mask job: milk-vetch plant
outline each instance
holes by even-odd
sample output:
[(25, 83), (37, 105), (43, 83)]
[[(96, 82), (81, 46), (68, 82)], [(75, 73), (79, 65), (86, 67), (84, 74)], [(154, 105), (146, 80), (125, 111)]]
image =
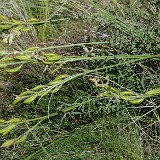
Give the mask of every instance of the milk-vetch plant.
[[(130, 2), (112, 0), (96, 2), (92, 0), (87, 0), (86, 3), (76, 3), (76, 1), (71, 1), (67, 4), (64, 2), (60, 3), (61, 9), (63, 8), (64, 12), (57, 10), (55, 15), (51, 14), (53, 6), (49, 5), (51, 1), (42, 1), (40, 7), (35, 12), (34, 8), (30, 8), (32, 13), (38, 13), (41, 15), (35, 15), (36, 18), (29, 18), (25, 21), (9, 18), (6, 16), (0, 16), (0, 26), (3, 36), (3, 41), (10, 46), (14, 43), (15, 38), (21, 33), (26, 33), (34, 29), (38, 32), (39, 40), (43, 42), (30, 45), (30, 47), (23, 47), (19, 50), (10, 51), (1, 49), (0, 54), (0, 69), (3, 73), (11, 75), (17, 74), (24, 71), (26, 66), (30, 66), (38, 72), (39, 75), (39, 70), (34, 66), (39, 66), (44, 68), (42, 75), (51, 77), (37, 83), (31, 84), (31, 87), (27, 87), (20, 93), (16, 94), (13, 104), (14, 107), (19, 106), (26, 106), (26, 109), (32, 105), (44, 110), (41, 115), (31, 115), (30, 118), (25, 118), (26, 114), (20, 117), (14, 115), (8, 120), (0, 119), (0, 133), (4, 136), (11, 134), (9, 138), (2, 143), (2, 147), (7, 147), (27, 141), (32, 133), (35, 139), (36, 129), (42, 127), (43, 124), (49, 121), (48, 125), (52, 124), (52, 119), (62, 115), (62, 122), (68, 116), (73, 117), (74, 122), (79, 121), (81, 113), (83, 115), (87, 109), (89, 117), (92, 117), (92, 113), (96, 113), (103, 108), (103, 116), (109, 113), (107, 109), (116, 107), (126, 111), (129, 115), (134, 125), (139, 127), (136, 122), (150, 113), (154, 114), (144, 122), (152, 122), (152, 118), (156, 118), (156, 122), (159, 122), (159, 116), (157, 112), (160, 92), (159, 82), (159, 62), (160, 58), (159, 47), (159, 9), (152, 3), (147, 2), (149, 6), (143, 5), (141, 1)], [(75, 43), (65, 44), (65, 38), (72, 33), (74, 38), (78, 35), (74, 35), (75, 31), (68, 30), (77, 19), (82, 23), (87, 21), (93, 24), (93, 28), (88, 28), (83, 34), (89, 32), (91, 36), (87, 38), (88, 42), (80, 43)], [(51, 45), (55, 42), (44, 42), (48, 39), (55, 39), (51, 35), (54, 27), (58, 29), (53, 33), (61, 31), (65, 33), (60, 34), (58, 40), (64, 39), (61, 44)], [(147, 108), (149, 105), (153, 108), (142, 115), (131, 117), (139, 111), (128, 112), (134, 107), (140, 108), (140, 105)], [(73, 7), (74, 12), (73, 17), (67, 15), (70, 19), (64, 19), (61, 13), (70, 13), (66, 6)], [(12, 134), (16, 129), (21, 127), (24, 128), (12, 139)], [(45, 104), (38, 106), (42, 100), (48, 101), (48, 106)], [(50, 103), (52, 103), (52, 112), (50, 112)], [(59, 21), (65, 22), (61, 26)], [(127, 131), (128, 138), (131, 132)], [(79, 10), (84, 13), (79, 15)], [(131, 124), (126, 124), (125, 129)], [(47, 153), (42, 144), (42, 149)], [(60, 17), (56, 21), (55, 17)], [(68, 20), (73, 23), (68, 24)], [(115, 116), (118, 111), (113, 113)], [(42, 7), (45, 2), (45, 8)]]
[[(53, 94), (59, 91), (65, 83), (67, 83), (73, 79), (74, 79), (80, 76), (87, 75), (87, 74), (106, 69), (107, 68), (112, 68), (123, 65), (128, 64), (147, 59), (151, 59), (157, 57), (159, 57), (159, 55), (150, 55), (132, 56), (118, 55), (116, 56), (92, 57), (88, 60), (94, 60), (96, 59), (100, 61), (108, 58), (108, 62), (109, 61), (115, 58), (122, 59), (122, 60), (125, 58), (130, 60), (128, 61), (125, 60), (118, 64), (114, 65), (107, 66), (102, 68), (98, 68), (93, 70), (88, 70), (84, 72), (75, 74), (76, 75), (60, 75), (53, 80), (51, 81), (47, 84), (35, 86), (34, 88), (28, 90), (23, 92), (19, 95), (16, 98), (13, 103), (14, 105), (22, 101), (26, 104), (30, 104), (34, 101), (39, 97), (42, 97), (49, 94)], [(87, 57), (62, 57), (57, 54), (53, 53), (47, 53), (41, 52), (39, 48), (30, 48), (19, 54), (14, 55), (16, 54), (10, 55), (11, 54), (8, 55), (12, 57), (5, 58), (5, 56), (1, 58), (1, 63), (5, 65), (3, 67), (5, 70), (6, 66), (10, 66), (21, 63), (18, 67), (10, 69), (6, 69), (6, 71), (11, 73), (16, 72), (17, 72), (21, 69), (22, 65), (24, 65), (28, 63), (43, 63), (49, 65), (60, 62), (60, 63), (64, 63), (82, 60), (86, 60), (89, 58)], [(96, 96), (105, 97), (118, 97), (123, 100), (128, 101), (132, 104), (140, 104), (146, 98), (160, 94), (160, 89), (158, 88), (149, 91), (143, 94), (139, 94), (132, 91), (120, 91), (115, 88), (114, 87), (103, 84), (98, 84), (95, 80), (95, 82), (98, 88), (99, 87), (103, 88), (103, 92)], [(7, 147), (13, 144), (23, 142), (31, 130), (35, 128), (40, 122), (45, 120), (48, 116), (43, 117), (34, 120), (41, 120), (36, 125), (32, 127), (32, 129), (25, 132), (24, 134), (19, 137), (15, 139), (9, 140), (3, 143), (2, 145), (3, 147)], [(4, 135), (14, 129), (16, 125), (10, 125), (10, 123), (6, 122), (3, 120), (1, 120), (2, 124), (7, 127), (1, 129), (1, 133)], [(62, 112), (66, 112), (71, 110), (74, 109), (80, 105), (76, 106), (70, 107), (62, 110)], [(58, 113), (54, 113), (50, 115), (50, 117), (58, 115)], [(21, 121), (20, 124), (25, 122)], [(13, 123), (14, 121), (16, 119), (13, 119)], [(29, 121), (33, 121), (31, 120), (26, 120)], [(9, 122), (12, 121), (11, 119)], [(8, 126), (6, 126), (7, 123)]]

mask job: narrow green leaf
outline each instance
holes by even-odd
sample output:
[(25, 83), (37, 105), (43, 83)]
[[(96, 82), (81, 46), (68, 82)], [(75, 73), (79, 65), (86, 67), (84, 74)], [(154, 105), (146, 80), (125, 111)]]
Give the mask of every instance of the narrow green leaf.
[(124, 91), (119, 94), (123, 95), (135, 95), (135, 93), (131, 91)]
[(32, 103), (37, 97), (37, 95), (33, 95), (35, 96), (32, 96), (26, 99), (23, 103), (28, 104)]
[(148, 96), (152, 96), (159, 95), (160, 93), (160, 88), (157, 88), (146, 92), (145, 95)]
[(53, 53), (49, 53), (41, 52), (42, 55), (46, 57), (50, 57), (58, 54)]
[(54, 64), (56, 62), (52, 61), (44, 61), (43, 63), (47, 65)]
[(116, 93), (120, 92), (115, 88), (111, 86), (106, 86), (105, 88), (110, 91)]
[(11, 28), (13, 26), (7, 25), (0, 25), (0, 30), (7, 30)]
[(137, 98), (138, 97), (132, 96), (121, 96), (123, 95), (119, 96), (122, 97), (120, 98), (126, 101), (131, 101)]
[(31, 56), (27, 55), (17, 55), (19, 56), (15, 56), (14, 59), (24, 61), (31, 60)]
[(14, 61), (14, 58), (10, 57), (6, 58), (0, 59), (2, 62), (7, 62)]
[(31, 52), (36, 50), (38, 48), (36, 47), (31, 47), (27, 49), (23, 52)]
[(32, 91), (36, 91), (45, 87), (47, 86), (44, 85), (39, 85), (37, 86), (33, 88), (32, 87)]
[(21, 31), (27, 32), (28, 31), (32, 29), (32, 26), (28, 27), (26, 27), (21, 29)]
[(13, 29), (10, 30), (14, 31), (20, 31), (23, 27), (23, 25), (18, 25), (18, 26), (13, 28)]
[(14, 123), (21, 122), (21, 119), (17, 118), (12, 118), (14, 119), (11, 119), (5, 122), (8, 123)]
[(15, 100), (13, 101), (13, 105), (14, 105), (21, 101), (25, 98), (26, 98), (26, 96), (22, 97), (17, 96)]
[(56, 56), (48, 57), (47, 56), (47, 61), (56, 61), (60, 59), (62, 57), (58, 55), (54, 55)]
[(24, 142), (27, 138), (27, 134), (25, 134), (20, 136), (19, 136), (15, 142), (17, 144)]
[(131, 91), (124, 91), (120, 93), (120, 98), (127, 101), (130, 101), (135, 99), (139, 97), (136, 96), (140, 96), (139, 95)]
[(48, 85), (53, 85), (59, 82), (63, 79), (69, 76), (70, 75), (65, 74), (63, 75), (61, 75), (55, 78), (54, 80), (49, 82)]
[(53, 81), (55, 80), (51, 81), (47, 84), (50, 86), (54, 85), (60, 81)]
[(129, 101), (131, 104), (139, 104), (144, 101), (145, 98), (139, 98)]
[(14, 25), (17, 25), (24, 24), (24, 22), (19, 20), (12, 19), (12, 23), (13, 21)]
[(8, 72), (13, 73), (19, 71), (21, 69), (22, 65), (18, 66), (18, 67), (6, 70)]
[(45, 96), (49, 94), (50, 93), (49, 89), (48, 91), (42, 91), (37, 94), (40, 98), (40, 96)]
[(37, 64), (39, 62), (36, 60), (32, 60), (28, 63), (33, 64)]
[(55, 93), (59, 91), (62, 86), (62, 85), (59, 86), (49, 92), (50, 93)]
[(28, 90), (23, 92), (19, 95), (20, 97), (23, 96), (34, 93), (33, 91)]
[(58, 81), (68, 77), (70, 75), (65, 74), (63, 75), (61, 75), (55, 78), (54, 81)]
[(154, 58), (152, 59), (160, 61), (160, 58)]
[(51, 57), (47, 57), (47, 60), (50, 61), (56, 61), (61, 59), (61, 56), (57, 55), (58, 56)]
[(110, 93), (104, 92), (98, 95), (101, 97), (110, 97), (112, 95)]
[(1, 147), (8, 147), (14, 144), (15, 139), (11, 139), (13, 140), (8, 140), (1, 145)]
[(16, 125), (12, 125), (10, 126), (9, 126), (0, 130), (0, 134), (6, 135), (7, 134), (16, 127), (14, 126)]
[(62, 57), (60, 55), (53, 53), (46, 53), (42, 52), (42, 55), (46, 57), (47, 59), (47, 61), (55, 61), (60, 59)]

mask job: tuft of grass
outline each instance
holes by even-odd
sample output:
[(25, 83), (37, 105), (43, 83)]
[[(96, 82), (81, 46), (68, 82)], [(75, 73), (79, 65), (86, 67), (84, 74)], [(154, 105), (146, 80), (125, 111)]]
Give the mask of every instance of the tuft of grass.
[[(117, 118), (110, 116), (108, 122), (108, 118), (104, 118), (102, 119), (96, 120), (92, 123), (84, 125), (78, 126), (74, 129), (70, 131), (65, 132), (62, 130), (60, 135), (55, 136), (54, 140), (50, 144), (45, 146), (44, 149), (40, 149), (34, 152), (35, 151), (30, 150), (30, 153), (24, 156), (23, 154), (23, 159), (29, 160), (30, 159), (61, 159), (65, 160), (70, 159), (108, 159), (143, 159), (142, 144), (141, 140), (139, 139), (138, 130), (136, 127), (130, 126), (129, 128), (122, 130), (123, 122), (121, 117)], [(17, 157), (17, 159), (21, 159), (21, 157)]]

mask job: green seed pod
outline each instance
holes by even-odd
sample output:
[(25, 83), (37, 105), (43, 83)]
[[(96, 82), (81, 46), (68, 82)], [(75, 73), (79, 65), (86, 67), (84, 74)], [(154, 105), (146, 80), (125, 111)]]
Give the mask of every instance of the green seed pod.
[(11, 139), (13, 140), (8, 140), (1, 145), (1, 147), (8, 147), (14, 144), (15, 140), (16, 139)]
[(44, 61), (43, 63), (47, 65), (54, 64), (56, 62), (52, 61)]
[(101, 97), (110, 97), (112, 95), (106, 92), (104, 92), (98, 95)]
[(11, 125), (11, 126), (6, 127), (0, 130), (0, 133), (4, 135), (8, 134), (9, 132), (15, 128), (15, 125)]
[(139, 104), (144, 101), (145, 98), (139, 98), (129, 101), (131, 104)]
[(24, 96), (30, 94), (34, 93), (33, 92), (33, 91), (28, 90), (23, 92), (18, 96)]
[(23, 61), (31, 60), (31, 56), (27, 55), (17, 55), (19, 56), (15, 56), (14, 59), (18, 60)]
[(14, 119), (11, 119), (5, 122), (8, 123), (14, 123), (21, 122), (21, 119), (17, 118), (12, 118)]
[(47, 59), (47, 61), (56, 61), (60, 59), (62, 57), (60, 55), (53, 53), (46, 53), (42, 52), (42, 55), (46, 57)]
[(15, 142), (17, 144), (24, 142), (27, 138), (27, 134), (23, 135), (20, 136), (20, 138), (19, 136)]
[(62, 75), (61, 75), (55, 78), (54, 81), (58, 81), (68, 77), (70, 75), (64, 74)]
[(26, 99), (23, 103), (28, 104), (32, 103), (37, 97), (37, 95), (34, 95)]
[(12, 73), (17, 72), (21, 69), (22, 65), (18, 66), (18, 67), (6, 70), (6, 72), (8, 72)]
[(157, 88), (146, 92), (145, 95), (148, 96), (152, 96), (159, 95), (160, 93), (160, 88)]
[(44, 85), (39, 85), (31, 89), (32, 91), (36, 91), (45, 87), (47, 86)]
[(13, 105), (14, 105), (21, 101), (25, 98), (26, 98), (26, 96), (22, 97), (17, 96), (15, 100), (13, 101)]
[(11, 28), (13, 26), (9, 25), (0, 25), (0, 30), (7, 30)]

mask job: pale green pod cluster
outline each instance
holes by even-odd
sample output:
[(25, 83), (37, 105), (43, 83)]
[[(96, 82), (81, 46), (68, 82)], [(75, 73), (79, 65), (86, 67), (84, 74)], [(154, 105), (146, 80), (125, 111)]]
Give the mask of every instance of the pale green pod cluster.
[(154, 96), (160, 95), (160, 88), (158, 88), (148, 91), (143, 94), (139, 94), (135, 92), (131, 91), (117, 91), (119, 90), (115, 88), (107, 85), (106, 86), (104, 85), (98, 85), (101, 86), (103, 88), (103, 92), (99, 94), (101, 95), (98, 96), (103, 97), (115, 97), (121, 99), (125, 101), (128, 101), (130, 104), (137, 105), (143, 102), (146, 98)]
[(27, 138), (28, 134), (23, 134), (25, 135), (22, 135), (17, 138), (16, 138), (9, 140), (5, 141), (1, 146), (2, 147), (8, 147), (12, 145), (17, 144), (24, 142)]
[(17, 138), (16, 138), (9, 140), (5, 141), (1, 146), (2, 147), (8, 147), (15, 144), (19, 144), (24, 142), (27, 138), (28, 134), (22, 134), (22, 135)]
[(65, 74), (63, 75), (61, 75), (57, 77), (52, 81), (45, 85), (39, 85), (29, 90), (23, 92), (19, 95), (16, 98), (13, 103), (14, 105), (20, 102), (21, 101), (23, 101), (23, 103), (28, 104), (32, 103), (35, 99), (39, 97), (49, 95), (47, 94), (55, 93), (59, 91), (61, 89), (62, 85), (61, 81), (69, 76)]
[[(18, 124), (22, 122), (22, 120), (18, 118), (13, 118), (7, 121), (6, 120), (0, 119), (0, 127), (2, 124), (2, 129), (0, 129), (0, 135), (1, 133), (4, 137), (5, 136), (10, 133), (13, 129), (15, 129)], [(18, 144), (24, 142), (26, 139), (29, 132), (26, 133), (21, 135), (17, 138), (16, 138), (9, 140), (5, 141), (1, 146), (2, 147), (8, 147), (14, 144)]]
[[(62, 58), (60, 55), (54, 53), (50, 53), (38, 52), (38, 48), (36, 47), (31, 47), (24, 51), (24, 53), (20, 54), (12, 55), (12, 57), (8, 57), (10, 56), (0, 58), (0, 66), (1, 70), (2, 68), (7, 72), (12, 73), (17, 72), (21, 69), (23, 65), (28, 63), (32, 64), (43, 63), (48, 65), (49, 64), (54, 64), (54, 63)], [(11, 68), (12, 65), (18, 65), (17, 67)]]

